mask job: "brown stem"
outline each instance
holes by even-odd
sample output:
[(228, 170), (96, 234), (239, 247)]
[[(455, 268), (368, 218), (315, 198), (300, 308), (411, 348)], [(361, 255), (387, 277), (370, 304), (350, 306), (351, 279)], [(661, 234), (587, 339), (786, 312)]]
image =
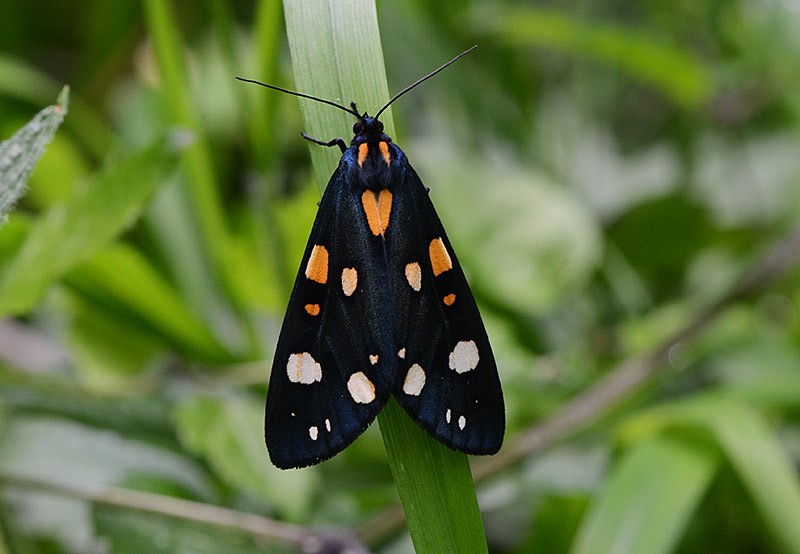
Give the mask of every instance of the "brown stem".
[(92, 489), (75, 486), (13, 478), (3, 478), (1, 482), (5, 486), (32, 489), (49, 493), (77, 498), (99, 504), (143, 511), (211, 525), (248, 534), (253, 537), (273, 541), (279, 541), (296, 546), (301, 552), (328, 553), (368, 554), (368, 550), (354, 538), (342, 533), (318, 531), (292, 524), (285, 523), (261, 516), (211, 505), (158, 494), (114, 487), (103, 487)]

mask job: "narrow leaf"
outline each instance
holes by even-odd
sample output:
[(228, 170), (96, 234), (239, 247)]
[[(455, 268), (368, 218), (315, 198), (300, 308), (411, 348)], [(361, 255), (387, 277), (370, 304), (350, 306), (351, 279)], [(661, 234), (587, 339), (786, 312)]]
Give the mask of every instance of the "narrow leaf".
[(46, 146), (52, 139), (67, 113), (68, 109), (69, 88), (65, 85), (58, 97), (57, 103), (42, 110), (27, 124), (10, 138), (0, 144), (0, 225), (1, 227), (7, 214), (13, 206), (26, 192), (28, 179), (36, 163), (44, 152)]
[(49, 209), (31, 228), (26, 240), (0, 276), (0, 314), (16, 314), (26, 312), (35, 304), (50, 284), (68, 270), (87, 259), (97, 250), (115, 238), (135, 220), (152, 194), (176, 165), (178, 148), (161, 141), (156, 145), (127, 159), (104, 173), (84, 187), (77, 187), (70, 199)]
[(215, 469), (218, 474), (230, 484), (273, 504), (291, 519), (297, 519), (306, 514), (310, 505), (311, 493), (317, 480), (316, 468), (287, 472), (279, 470), (266, 462), (262, 428), (263, 408), (246, 399), (237, 397), (196, 397), (181, 403), (176, 414), (178, 433), (186, 447), (205, 457)]
[(761, 512), (765, 521), (772, 529), (778, 542), (784, 546), (787, 552), (800, 552), (800, 482), (796, 469), (779, 442), (776, 435), (761, 415), (741, 404), (725, 402), (712, 409), (709, 420), (722, 448)]
[(611, 477), (601, 495), (591, 509), (572, 548), (572, 554), (586, 554), (600, 552), (655, 554), (672, 552), (716, 471), (719, 455), (713, 448), (704, 449), (684, 442), (656, 435), (648, 440), (638, 442), (626, 453)]
[(629, 421), (622, 430), (622, 434), (627, 436), (655, 433), (674, 427), (684, 432), (688, 426), (707, 433), (717, 444), (736, 472), (777, 539), (785, 548), (787, 552), (800, 552), (800, 528), (797, 524), (800, 519), (800, 481), (785, 450), (781, 445), (775, 433), (761, 415), (740, 402), (716, 395), (707, 395), (684, 402), (667, 405), (649, 411)]
[(233, 358), (216, 339), (214, 335), (197, 314), (193, 312), (178, 293), (137, 250), (121, 244), (112, 244), (67, 274), (66, 279), (72, 287), (95, 302), (108, 308), (107, 313), (116, 315), (122, 325), (138, 325), (170, 344), (173, 349), (183, 353), (191, 359), (199, 359), (209, 362), (230, 362)]
[(516, 8), (501, 11), (479, 24), (491, 29), (512, 45), (532, 45), (561, 50), (614, 65), (634, 78), (648, 83), (661, 91), (677, 103), (695, 107), (708, 99), (712, 89), (711, 72), (683, 46), (664, 42), (654, 38), (652, 31), (626, 28), (592, 19), (585, 21), (578, 20), (574, 14), (549, 9)]

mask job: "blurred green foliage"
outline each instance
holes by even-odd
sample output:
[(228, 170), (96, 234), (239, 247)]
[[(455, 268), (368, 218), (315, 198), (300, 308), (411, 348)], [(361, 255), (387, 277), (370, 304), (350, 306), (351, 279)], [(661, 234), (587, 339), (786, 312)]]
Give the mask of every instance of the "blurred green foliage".
[[(319, 195), (309, 161), (297, 99), (242, 85), (235, 74), (291, 87), (291, 65), (279, 3), (122, 1), (112, 3), (0, 2), (0, 139), (11, 137), (70, 85), (70, 111), (30, 177), (29, 189), (0, 229), (0, 552), (263, 552), (263, 540), (237, 530), (100, 503), (48, 488), (130, 488), (320, 527), (357, 530), (397, 499), (380, 437), (373, 428), (341, 455), (319, 466), (286, 473), (271, 468), (262, 444), (261, 409), (272, 349)], [(506, 392), (510, 443), (625, 360), (654, 348), (718, 297), (799, 219), (800, 203), (800, 8), (788, 1), (522, 2), (397, 0), (377, 6), (391, 91), (399, 89), (476, 42), (481, 48), (393, 106), (397, 137), (427, 185), (482, 307)], [(564, 440), (492, 477), (478, 490), (491, 552), (800, 552), (800, 329), (798, 273), (795, 269), (749, 299), (732, 303), (670, 356), (670, 364), (616, 406)], [(378, 552), (408, 552), (409, 541), (400, 530), (369, 541)], [(292, 551), (275, 541), (268, 551)]]

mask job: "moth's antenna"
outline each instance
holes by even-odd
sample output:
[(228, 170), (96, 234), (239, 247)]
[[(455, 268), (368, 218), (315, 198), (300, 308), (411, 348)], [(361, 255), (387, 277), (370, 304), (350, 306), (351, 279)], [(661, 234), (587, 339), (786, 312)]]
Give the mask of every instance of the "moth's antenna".
[(430, 73), (419, 79), (406, 87), (397, 93), (378, 111), (374, 117), (377, 119), (381, 113), (382, 113), (395, 101), (400, 97), (422, 83), (440, 72), (457, 61), (457, 60), (473, 51), (477, 46), (476, 44), (470, 48), (462, 52), (449, 61)]
[(338, 108), (358, 118), (361, 116), (352, 108), (348, 108), (332, 101), (306, 94), (287, 89), (255, 80), (248, 79), (236, 76), (238, 77), (235, 78), (241, 81), (255, 84), (295, 96), (312, 100)]
[[(362, 117), (354, 107), (349, 108), (332, 101), (307, 94), (294, 91), (288, 89), (254, 80), (238, 77), (235, 78), (244, 82), (255, 84), (295, 96), (312, 100), (332, 106), (342, 110), (358, 118)], [(457, 60), (473, 51), (478, 46), (476, 45), (462, 52), (435, 70), (409, 85), (397, 93), (373, 116), (377, 119), (390, 105), (400, 97), (425, 81), (429, 79), (457, 61)]]

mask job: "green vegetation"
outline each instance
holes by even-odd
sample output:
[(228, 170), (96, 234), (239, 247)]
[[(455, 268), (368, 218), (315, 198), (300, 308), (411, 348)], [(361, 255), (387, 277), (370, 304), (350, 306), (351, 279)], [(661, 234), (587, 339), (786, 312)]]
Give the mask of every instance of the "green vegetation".
[[(800, 271), (800, 70), (799, 11), (789, 2), (566, 2), (549, 7), (490, 2), (381, 2), (357, 0), (278, 2), (181, 4), (161, 0), (4, 6), (0, 44), (0, 141), (0, 195), (0, 553), (291, 552), (320, 543), (396, 553), (433, 552), (470, 548), (511, 553), (800, 552)], [(240, 75), (348, 102), (372, 112), (394, 92), (476, 42), (480, 48), (394, 105), (386, 126), (425, 180), (482, 308), (504, 383), (509, 429), (499, 456), (471, 460), (483, 522), (477, 516), (466, 457), (441, 449), (392, 405), (357, 443), (329, 462), (303, 470), (281, 472), (269, 464), (263, 442), (263, 403), (273, 347), (320, 192), (337, 160), (337, 152), (307, 144), (298, 133), (349, 139), (352, 122), (343, 112), (235, 81)]]

